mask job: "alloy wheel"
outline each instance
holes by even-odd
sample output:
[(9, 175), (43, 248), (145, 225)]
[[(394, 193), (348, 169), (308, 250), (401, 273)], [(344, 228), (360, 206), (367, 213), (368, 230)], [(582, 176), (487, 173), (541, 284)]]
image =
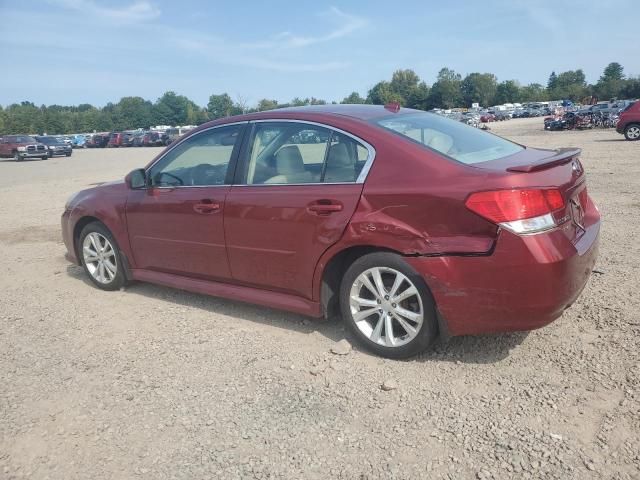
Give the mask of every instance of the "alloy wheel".
[(351, 315), (358, 329), (372, 342), (387, 347), (399, 347), (408, 343), (416, 337), (423, 325), (424, 311), (421, 297), (419, 291), (409, 278), (397, 270), (387, 267), (375, 267), (362, 272), (356, 279), (352, 285), (349, 298)]
[(107, 238), (103, 235), (97, 232), (91, 232), (84, 237), (83, 246), (83, 256), (84, 262), (88, 271), (97, 282), (107, 285), (113, 281), (117, 273), (117, 263), (115, 250)]
[(634, 140), (640, 138), (640, 127), (636, 126), (632, 126), (627, 129), (627, 137), (630, 139)]

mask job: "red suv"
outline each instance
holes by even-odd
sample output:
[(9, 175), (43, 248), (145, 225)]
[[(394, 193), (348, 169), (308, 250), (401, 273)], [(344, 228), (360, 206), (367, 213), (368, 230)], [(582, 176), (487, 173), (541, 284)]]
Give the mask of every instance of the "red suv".
[(621, 134), (624, 134), (625, 138), (632, 141), (640, 139), (640, 101), (637, 101), (627, 106), (620, 115), (618, 122), (616, 126), (616, 131)]
[(579, 296), (596, 261), (600, 219), (597, 209), (587, 193), (585, 175), (576, 149), (549, 150), (531, 149), (437, 115), (409, 109), (364, 105), (328, 105), (277, 110), (217, 120), (195, 129), (163, 151), (145, 168), (132, 171), (124, 180), (81, 191), (70, 198), (62, 216), (62, 229), (68, 260), (83, 266), (91, 281), (102, 290), (116, 290), (130, 280), (140, 280), (320, 317), (340, 313), (357, 340), (379, 355), (398, 358), (414, 355), (428, 347), (438, 334), (455, 335), (534, 329), (555, 320)]

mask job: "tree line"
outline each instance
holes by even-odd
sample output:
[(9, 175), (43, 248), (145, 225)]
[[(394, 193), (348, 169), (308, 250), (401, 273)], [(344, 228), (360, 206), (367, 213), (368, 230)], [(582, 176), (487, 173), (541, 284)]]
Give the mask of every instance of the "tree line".
[[(464, 76), (446, 67), (440, 70), (434, 83), (430, 86), (411, 69), (397, 70), (389, 80), (380, 81), (370, 89), (365, 97), (354, 91), (340, 102), (355, 104), (382, 104), (397, 102), (403, 106), (425, 110), (436, 108), (470, 107), (475, 102), (484, 107), (507, 103), (568, 99), (579, 102), (589, 99), (640, 98), (640, 77), (626, 77), (620, 63), (613, 62), (607, 65), (596, 84), (587, 84), (584, 72), (580, 69), (551, 74), (546, 85), (535, 83), (524, 85), (515, 80), (499, 81), (494, 74), (474, 72)], [(44, 133), (53, 134), (101, 131), (116, 131), (162, 125), (197, 125), (210, 120), (238, 114), (294, 106), (326, 104), (325, 100), (314, 98), (296, 98), (285, 104), (272, 99), (261, 99), (255, 106), (249, 107), (243, 98), (232, 99), (227, 93), (211, 95), (206, 106), (200, 106), (185, 96), (168, 91), (154, 102), (138, 97), (124, 97), (117, 103), (109, 103), (103, 107), (84, 104), (75, 106), (45, 105), (39, 106), (27, 101), (0, 108), (0, 133)]]

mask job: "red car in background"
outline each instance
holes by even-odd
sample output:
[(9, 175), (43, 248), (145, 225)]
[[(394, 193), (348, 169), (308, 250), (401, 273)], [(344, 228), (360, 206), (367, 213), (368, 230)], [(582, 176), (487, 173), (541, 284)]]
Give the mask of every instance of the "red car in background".
[(106, 146), (109, 148), (119, 147), (123, 146), (124, 137), (124, 133), (120, 132), (113, 132), (109, 134), (109, 139)]
[(459, 335), (534, 329), (553, 321), (580, 296), (596, 260), (600, 221), (599, 213), (587, 192), (585, 175), (577, 149), (545, 150), (527, 148), (447, 118), (415, 110), (367, 105), (328, 105), (275, 110), (216, 120), (194, 130), (163, 151), (145, 168), (132, 171), (124, 180), (81, 191), (70, 198), (62, 216), (62, 232), (69, 260), (83, 266), (90, 280), (102, 290), (116, 290), (132, 279), (289, 310), (316, 317), (339, 313), (357, 339), (369, 350), (386, 357), (403, 358), (427, 349), (438, 335)]
[(616, 126), (616, 131), (619, 133), (624, 135), (627, 140), (634, 141), (640, 139), (640, 101), (636, 101), (636, 102), (629, 104), (620, 115), (619, 119)]

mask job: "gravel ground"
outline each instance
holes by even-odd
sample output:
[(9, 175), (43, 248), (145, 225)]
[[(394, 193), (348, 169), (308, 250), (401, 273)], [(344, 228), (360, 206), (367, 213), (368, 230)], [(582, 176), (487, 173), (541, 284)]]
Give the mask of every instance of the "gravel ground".
[(553, 325), (527, 334), (457, 338), (438, 345), (434, 351), (409, 361), (384, 360), (355, 349), (342, 356), (330, 352), (346, 335), (339, 322), (318, 322), (296, 315), (139, 283), (112, 294), (91, 287), (80, 269), (65, 263), (58, 222), (67, 195), (96, 182), (118, 178), (153, 157), (157, 149), (96, 150), (76, 151), (73, 157), (21, 163), (0, 162), (0, 372), (0, 478), (54, 479), (197, 478), (442, 478), (453, 479), (476, 478), (640, 479), (640, 297), (640, 142), (626, 142), (613, 131), (543, 132), (541, 119), (522, 119), (492, 125), (493, 131), (522, 143), (540, 147), (580, 146), (589, 176), (589, 188), (603, 215), (600, 260), (582, 297)]

